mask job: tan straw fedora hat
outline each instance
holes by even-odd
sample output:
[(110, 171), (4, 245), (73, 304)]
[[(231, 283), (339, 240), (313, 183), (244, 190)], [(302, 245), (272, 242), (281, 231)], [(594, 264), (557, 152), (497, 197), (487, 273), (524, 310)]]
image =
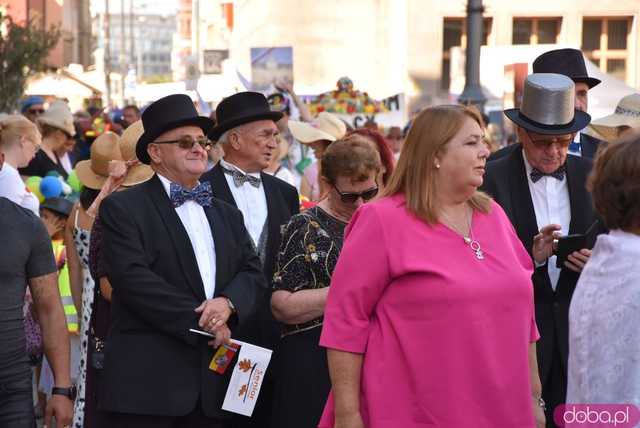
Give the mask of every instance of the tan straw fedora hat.
[(313, 122), (309, 123), (297, 121), (288, 121), (289, 130), (295, 139), (302, 143), (309, 143), (320, 140), (327, 140), (333, 142), (345, 136), (347, 130), (346, 125), (337, 116), (327, 112), (321, 112)]
[(607, 141), (611, 141), (616, 139), (618, 135), (618, 127), (625, 126), (632, 128), (636, 128), (640, 127), (640, 94), (636, 93), (623, 97), (619, 102), (613, 114), (597, 119), (591, 122), (591, 127)]
[[(142, 121), (138, 120), (125, 129), (120, 138), (120, 149), (123, 160), (128, 161), (135, 159), (138, 160), (136, 156), (136, 145), (138, 140), (144, 132)], [(125, 186), (131, 186), (142, 183), (148, 180), (153, 176), (154, 172), (149, 165), (141, 163), (130, 168), (122, 185)]]
[(92, 143), (90, 153), (90, 159), (78, 162), (75, 168), (77, 176), (83, 186), (93, 189), (101, 189), (109, 175), (109, 162), (115, 160), (124, 160), (120, 151), (118, 135), (112, 132), (106, 132), (102, 134)]
[(36, 119), (37, 123), (48, 125), (61, 130), (73, 137), (76, 134), (75, 129), (73, 116), (68, 106), (64, 101), (58, 100), (52, 102), (48, 109)]

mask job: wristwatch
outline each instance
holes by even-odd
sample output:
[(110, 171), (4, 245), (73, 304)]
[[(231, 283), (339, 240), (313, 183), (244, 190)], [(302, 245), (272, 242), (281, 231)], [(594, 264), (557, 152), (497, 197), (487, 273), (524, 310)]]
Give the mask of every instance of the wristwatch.
[(77, 393), (77, 389), (75, 385), (70, 387), (65, 388), (57, 387), (53, 387), (52, 390), (52, 395), (61, 395), (65, 396), (71, 400), (74, 401), (76, 397)]

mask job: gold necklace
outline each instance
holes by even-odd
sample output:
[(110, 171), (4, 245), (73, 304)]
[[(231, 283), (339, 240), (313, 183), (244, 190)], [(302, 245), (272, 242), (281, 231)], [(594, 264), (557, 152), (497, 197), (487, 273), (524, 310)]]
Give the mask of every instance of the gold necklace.
[(472, 214), (467, 217), (469, 229), (469, 237), (464, 232), (460, 232), (460, 231), (443, 210), (440, 214), (448, 221), (448, 226), (452, 229), (457, 233), (462, 236), (463, 240), (475, 253), (476, 258), (479, 260), (484, 260), (484, 255), (480, 243), (475, 239), (473, 235), (472, 224)]

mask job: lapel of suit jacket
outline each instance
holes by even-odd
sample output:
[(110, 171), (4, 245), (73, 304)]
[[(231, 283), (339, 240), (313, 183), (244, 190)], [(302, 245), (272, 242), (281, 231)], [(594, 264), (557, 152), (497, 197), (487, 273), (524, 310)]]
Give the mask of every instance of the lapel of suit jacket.
[(566, 164), (566, 175), (568, 187), (570, 203), (570, 209), (571, 217), (569, 231), (570, 234), (581, 233), (585, 233), (590, 224), (588, 224), (592, 217), (588, 214), (592, 212), (591, 201), (585, 187), (586, 183), (586, 174), (584, 170), (580, 168), (579, 161), (580, 160), (568, 154)]
[(177, 258), (181, 266), (189, 286), (201, 300), (205, 300), (204, 288), (197, 264), (195, 254), (187, 232), (171, 203), (169, 198), (158, 176), (154, 175), (148, 183), (150, 190), (149, 194), (158, 211), (166, 229), (167, 233), (174, 245)]
[(509, 173), (507, 177), (502, 177), (507, 183), (511, 183), (510, 189), (515, 221), (515, 229), (521, 241), (531, 256), (533, 238), (538, 232), (537, 221), (530, 191), (521, 147), (516, 149), (509, 156)]
[(581, 155), (586, 158), (593, 159), (598, 148), (599, 141), (596, 139), (586, 134), (582, 133), (580, 135)]
[(215, 200), (213, 201), (212, 207), (203, 207), (208, 220), (214, 240), (216, 260), (216, 276), (215, 290), (214, 294), (217, 296), (222, 290), (223, 279), (228, 276), (227, 272), (229, 265), (228, 259), (230, 255), (227, 249), (228, 245), (225, 245), (228, 238), (225, 225), (224, 220), (220, 212), (220, 208)]
[(212, 190), (215, 197), (224, 201), (236, 207), (237, 205), (233, 196), (230, 189), (224, 173), (219, 163), (211, 169), (210, 174), (210, 181), (212, 186)]

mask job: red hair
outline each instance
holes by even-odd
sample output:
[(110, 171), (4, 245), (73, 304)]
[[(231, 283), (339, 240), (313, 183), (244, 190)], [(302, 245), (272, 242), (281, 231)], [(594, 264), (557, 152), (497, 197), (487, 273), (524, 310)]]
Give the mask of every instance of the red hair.
[(374, 142), (379, 153), (382, 164), (386, 170), (382, 177), (384, 186), (386, 186), (393, 172), (395, 165), (393, 154), (385, 138), (377, 131), (365, 128), (358, 128), (348, 133), (347, 135), (359, 135), (369, 139)]

